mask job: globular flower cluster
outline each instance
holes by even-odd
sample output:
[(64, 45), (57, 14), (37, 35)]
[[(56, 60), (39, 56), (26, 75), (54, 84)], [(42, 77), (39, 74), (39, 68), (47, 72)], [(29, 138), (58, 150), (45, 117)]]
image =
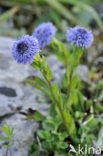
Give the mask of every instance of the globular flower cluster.
[(13, 46), (12, 50), (12, 54), (15, 60), (19, 63), (25, 64), (28, 63), (32, 63), (33, 59), (35, 59), (35, 57), (38, 53), (40, 51), (39, 46), (38, 40), (35, 38), (31, 36), (27, 35), (26, 35), (24, 36), (23, 36), (16, 41)]
[(70, 30), (67, 31), (67, 41), (72, 43), (73, 44), (78, 47), (82, 47), (89, 48), (91, 45), (93, 41), (93, 36), (92, 32), (87, 29), (83, 28), (84, 27), (75, 26), (75, 27), (70, 29)]
[(53, 36), (54, 36), (56, 32), (56, 28), (55, 27), (51, 22), (46, 22), (48, 23), (44, 23), (40, 24), (35, 30), (34, 29), (33, 36), (37, 38), (39, 42), (40, 49), (42, 49), (46, 47), (46, 45), (50, 44)]
[[(32, 62), (36, 57), (36, 56), (40, 50), (44, 48), (49, 44), (51, 43), (52, 39), (56, 32), (56, 28), (55, 27), (51, 22), (46, 22), (48, 23), (43, 23), (38, 26), (34, 31), (32, 36), (27, 35), (23, 36), (16, 41), (13, 46), (12, 51), (13, 58), (19, 63), (25, 64), (28, 63), (32, 63)], [(72, 42), (72, 44), (78, 47), (82, 47), (89, 48), (91, 45), (93, 41), (93, 36), (92, 32), (82, 27), (76, 26), (67, 31), (67, 40), (68, 42)]]

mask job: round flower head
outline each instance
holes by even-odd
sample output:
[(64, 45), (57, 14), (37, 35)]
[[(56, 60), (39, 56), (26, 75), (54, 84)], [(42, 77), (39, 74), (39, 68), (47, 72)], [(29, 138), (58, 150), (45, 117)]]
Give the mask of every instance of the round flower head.
[(93, 41), (93, 36), (92, 32), (87, 29), (83, 28), (84, 27), (75, 26), (75, 27), (70, 29), (70, 30), (67, 31), (67, 40), (68, 42), (72, 42), (72, 44), (76, 44), (74, 45), (78, 47), (82, 47), (89, 48), (90, 47)]
[(35, 59), (35, 55), (37, 55), (39, 51), (39, 44), (36, 38), (33, 37), (28, 35), (24, 35), (26, 36), (23, 36), (17, 40), (14, 44), (12, 48), (12, 54), (14, 59), (19, 63), (25, 64), (28, 63), (32, 63), (33, 59)]
[(35, 37), (38, 39), (40, 48), (41, 49), (46, 47), (46, 45), (50, 44), (53, 36), (54, 36), (56, 32), (56, 28), (55, 27), (51, 22), (46, 22), (48, 23), (43, 23), (41, 24), (34, 30), (33, 35)]

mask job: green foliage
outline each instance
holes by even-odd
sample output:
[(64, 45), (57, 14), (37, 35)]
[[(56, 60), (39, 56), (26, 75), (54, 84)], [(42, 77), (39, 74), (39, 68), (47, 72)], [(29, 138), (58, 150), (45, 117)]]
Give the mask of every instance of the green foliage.
[(10, 128), (10, 126), (6, 124), (2, 127), (2, 131), (5, 133), (6, 137), (4, 137), (0, 138), (0, 140), (5, 141), (6, 141), (9, 143), (6, 145), (3, 146), (7, 148), (12, 145), (12, 140), (14, 136), (14, 128)]
[[(30, 119), (42, 122), (41, 126), (37, 133), (37, 137), (31, 148), (30, 152), (31, 156), (37, 156), (45, 155), (49, 156), (51, 155), (58, 156), (56, 155), (71, 156), (68, 153), (69, 149), (69, 145), (72, 144), (77, 150), (78, 144), (92, 146), (92, 142), (99, 140), (99, 144), (102, 145), (100, 138), (98, 138), (98, 133), (103, 124), (100, 117), (97, 116), (98, 112), (103, 112), (103, 108), (100, 103), (94, 100), (84, 98), (83, 92), (82, 91), (83, 87), (82, 86), (82, 82), (76, 71), (83, 53), (84, 48), (76, 47), (69, 49), (61, 42), (54, 37), (52, 43), (49, 47), (53, 48), (56, 55), (59, 61), (63, 63), (65, 67), (65, 73), (61, 81), (61, 85), (55, 82), (52, 82), (53, 74), (49, 66), (48, 66), (46, 58), (43, 55), (42, 57), (38, 54), (36, 58), (32, 64), (32, 67), (37, 68), (42, 73), (43, 79), (37, 76), (33, 76), (26, 79), (26, 82), (38, 89), (50, 99), (50, 113), (49, 117), (46, 117), (39, 112), (35, 110), (32, 114), (25, 115)], [(96, 90), (100, 89), (102, 82), (101, 82), (92, 89)]]
[(45, 57), (43, 55), (42, 61), (39, 55), (37, 55), (35, 60), (32, 64), (33, 67), (36, 68), (40, 69), (40, 70), (44, 77), (48, 80), (52, 80), (52, 76), (53, 78), (52, 73), (48, 65)]
[[(38, 131), (38, 137), (37, 139), (33, 144), (31, 148), (31, 152), (32, 154), (29, 156), (36, 156), (37, 152), (38, 154), (38, 156), (40, 156), (44, 153), (45, 155), (51, 153), (55, 155), (57, 153), (59, 153), (64, 154), (66, 149), (68, 148), (68, 144), (64, 141), (68, 136), (68, 134), (67, 133), (63, 131), (64, 132), (58, 132), (59, 128), (60, 127), (62, 123), (60, 119), (60, 117), (56, 116), (56, 118), (54, 118), (50, 117), (45, 120), (42, 124), (43, 129)], [(33, 151), (35, 152), (32, 153), (32, 151)], [(38, 145), (39, 143), (39, 147)]]
[(52, 46), (54, 50), (55, 54), (59, 60), (60, 61), (64, 63), (65, 65), (70, 57), (71, 57), (70, 52), (69, 53), (63, 43), (58, 40), (55, 38), (53, 38)]
[[(103, 111), (103, 107), (98, 102), (87, 99), (85, 101), (83, 96), (80, 77), (77, 75), (76, 70), (81, 58), (84, 49), (82, 48), (73, 47), (72, 52), (69, 52), (69, 51), (64, 44), (55, 38), (53, 38), (53, 41), (51, 45), (54, 50), (55, 54), (59, 60), (60, 61), (65, 64), (66, 71), (62, 79), (60, 84), (56, 83), (52, 83), (53, 74), (48, 65), (45, 57), (43, 55), (42, 59), (38, 54), (37, 57), (32, 64), (33, 67), (39, 69), (43, 75), (44, 79), (35, 76), (26, 80), (29, 84), (36, 88), (40, 90), (47, 95), (51, 102), (50, 111), (50, 116), (48, 117), (44, 117), (40, 112), (36, 111), (34, 112), (33, 116), (28, 116), (30, 120), (31, 119), (39, 121), (42, 121), (42, 125), (40, 129), (37, 134), (37, 138), (35, 142), (33, 144), (30, 151), (31, 156), (51, 155), (58, 156), (58, 155), (65, 156), (70, 156), (70, 154), (68, 154), (69, 148), (70, 143), (76, 147), (74, 148), (78, 148), (78, 144), (92, 146), (92, 142), (93, 140), (97, 141), (97, 137), (100, 145), (102, 144), (99, 136), (99, 138), (98, 139), (98, 134), (99, 130), (103, 123), (102, 122), (100, 118), (96, 116), (97, 113)], [(102, 83), (103, 82), (99, 82), (94, 88), (94, 90), (99, 89)]]
[(27, 113), (26, 116), (27, 118), (35, 121), (44, 121), (46, 118), (43, 114), (36, 110), (34, 112), (32, 109), (32, 114)]

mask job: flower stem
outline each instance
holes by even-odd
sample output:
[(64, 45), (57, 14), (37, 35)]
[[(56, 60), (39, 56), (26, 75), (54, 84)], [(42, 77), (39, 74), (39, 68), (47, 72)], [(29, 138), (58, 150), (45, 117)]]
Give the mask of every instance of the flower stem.
[(70, 75), (69, 80), (69, 81), (67, 89), (67, 99), (69, 99), (70, 95), (71, 86), (71, 82), (73, 74), (73, 66), (72, 66)]
[[(54, 94), (53, 96), (54, 100), (57, 105), (58, 108), (62, 118), (63, 122), (64, 125), (66, 129), (68, 134), (70, 135), (69, 130), (68, 124), (65, 117), (63, 110), (60, 104), (60, 103), (55, 96)], [(51, 81), (47, 80), (48, 83), (51, 91), (53, 94), (52, 89), (52, 85)], [(70, 138), (71, 136), (72, 142), (74, 140), (71, 134)], [(69, 112), (68, 111), (68, 113), (69, 113)]]

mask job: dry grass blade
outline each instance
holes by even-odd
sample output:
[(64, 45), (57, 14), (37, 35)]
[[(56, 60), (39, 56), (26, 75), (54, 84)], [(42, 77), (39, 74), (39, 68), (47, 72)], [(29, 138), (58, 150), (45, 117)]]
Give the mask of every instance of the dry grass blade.
[(14, 7), (0, 16), (0, 23), (1, 23), (7, 20), (16, 13), (19, 9), (19, 7), (15, 6), (17, 7)]
[(70, 20), (75, 24), (79, 24), (77, 20), (73, 14), (66, 8), (60, 3), (56, 0), (51, 0), (53, 1), (49, 0), (45, 0), (51, 7), (57, 11), (63, 16), (69, 20)]
[(61, 2), (70, 4), (78, 6), (81, 8), (82, 8), (89, 12), (96, 20), (101, 30), (102, 28), (103, 30), (103, 23), (100, 18), (97, 12), (89, 5), (82, 2), (78, 0), (79, 1), (75, 0), (58, 0)]

